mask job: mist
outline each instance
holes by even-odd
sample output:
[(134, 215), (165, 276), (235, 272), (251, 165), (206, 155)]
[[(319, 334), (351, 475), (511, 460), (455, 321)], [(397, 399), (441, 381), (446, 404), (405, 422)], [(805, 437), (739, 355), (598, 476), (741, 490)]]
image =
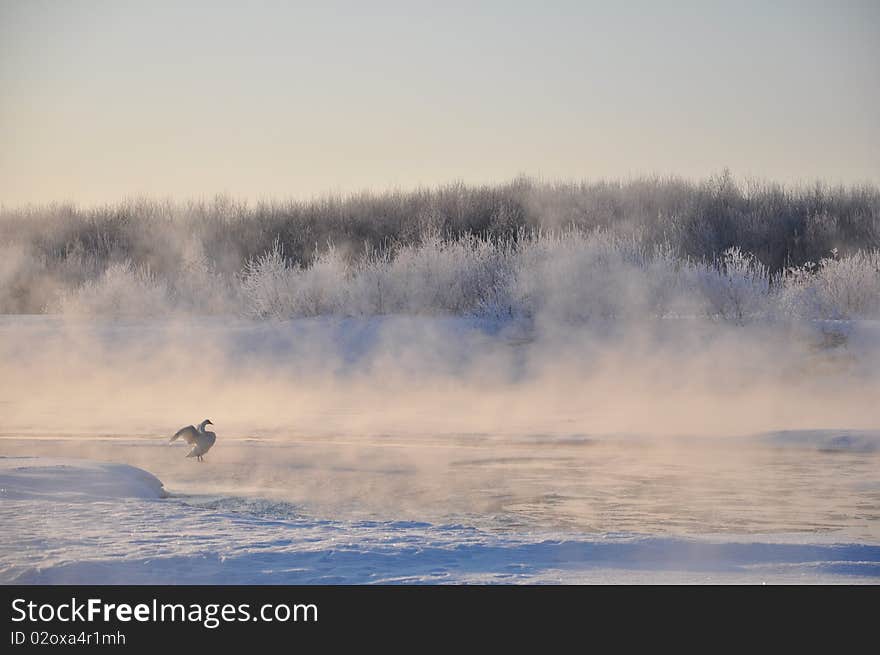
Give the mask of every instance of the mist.
[[(512, 497), (534, 493), (534, 478), (513, 476), (521, 462), (544, 465), (558, 460), (594, 464), (621, 444), (632, 448), (628, 476), (681, 457), (695, 464), (694, 481), (730, 459), (731, 448), (741, 460), (753, 443), (741, 439), (772, 431), (825, 428), (878, 430), (877, 415), (869, 410), (880, 389), (876, 326), (838, 328), (834, 340), (817, 327), (734, 326), (692, 319), (572, 327), (569, 323), (469, 321), (398, 317), (371, 320), (330, 318), (264, 322), (238, 320), (106, 321), (34, 318), (5, 318), (2, 325), (3, 420), (0, 443), (4, 455), (62, 455), (125, 462), (152, 470), (173, 490), (261, 496), (352, 516), (411, 516), (428, 513), (477, 515), (495, 502), (479, 489), (503, 489)], [(178, 427), (211, 417), (220, 436), (208, 459), (214, 468), (199, 467), (165, 444)], [(623, 465), (615, 456), (608, 466)]]
[[(566, 323), (469, 320), (405, 317), (366, 319), (323, 318), (264, 323), (242, 320), (117, 321), (107, 322), (35, 318), (3, 320), (3, 393), (10, 406), (3, 423), (23, 428), (39, 411), (41, 427), (76, 432), (124, 423), (125, 429), (140, 433), (165, 425), (166, 418), (223, 411), (227, 431), (241, 437), (273, 430), (427, 433), (443, 425), (446, 431), (544, 431), (568, 422), (574, 427), (557, 429), (586, 433), (735, 434), (746, 431), (846, 421), (850, 427), (871, 427), (871, 413), (854, 409), (876, 392), (876, 327), (828, 323), (803, 327), (771, 325), (733, 326), (693, 318), (626, 324), (610, 322), (577, 328)], [(425, 413), (432, 427), (412, 426), (412, 416)]]

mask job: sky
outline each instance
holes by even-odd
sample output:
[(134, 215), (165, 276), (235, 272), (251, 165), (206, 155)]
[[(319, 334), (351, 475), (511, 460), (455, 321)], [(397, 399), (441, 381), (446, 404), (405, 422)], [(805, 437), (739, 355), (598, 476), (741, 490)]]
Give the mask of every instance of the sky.
[(220, 193), (248, 200), (308, 198), (326, 194), (433, 186), (450, 182), (495, 183), (526, 175), (549, 180), (624, 178), (655, 174), (702, 178), (728, 168), (738, 177), (759, 177), (783, 182), (880, 183), (880, 1), (744, 0), (726, 2), (458, 1), (285, 2), (271, 1), (0, 0), (0, 205), (6, 207), (61, 202), (96, 205), (134, 197), (201, 199)]

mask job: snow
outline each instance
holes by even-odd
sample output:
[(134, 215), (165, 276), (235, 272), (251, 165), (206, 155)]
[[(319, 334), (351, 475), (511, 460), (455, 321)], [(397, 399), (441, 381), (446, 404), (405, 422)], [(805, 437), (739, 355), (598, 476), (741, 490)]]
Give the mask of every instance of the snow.
[(464, 524), (414, 521), (341, 520), (317, 517), (301, 506), (261, 498), (164, 493), (162, 483), (148, 472), (131, 466), (68, 458), (4, 458), (0, 459), (2, 498), (0, 515), (6, 536), (0, 543), (0, 582), (7, 584), (216, 584), (439, 583), (651, 583), (880, 582), (880, 544), (843, 541), (835, 534), (798, 534), (667, 536), (626, 533), (593, 534), (530, 529), (500, 530)]
[(102, 462), (74, 461), (61, 458), (0, 457), (0, 498), (7, 500), (40, 500), (50, 502), (85, 502), (103, 499), (132, 498), (160, 498), (166, 495), (161, 481), (148, 472), (129, 465)]
[(876, 431), (858, 430), (790, 430), (770, 433), (764, 436), (767, 442), (779, 447), (810, 448), (826, 452), (854, 452), (867, 453), (880, 451), (880, 432)]

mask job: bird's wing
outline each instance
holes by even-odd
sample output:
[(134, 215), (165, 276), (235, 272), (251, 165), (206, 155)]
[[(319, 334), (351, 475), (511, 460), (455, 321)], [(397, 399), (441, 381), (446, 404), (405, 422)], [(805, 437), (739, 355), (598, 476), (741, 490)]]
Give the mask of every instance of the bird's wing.
[(179, 438), (183, 438), (188, 444), (196, 444), (199, 432), (191, 425), (180, 429), (170, 438), (169, 443), (174, 441)]

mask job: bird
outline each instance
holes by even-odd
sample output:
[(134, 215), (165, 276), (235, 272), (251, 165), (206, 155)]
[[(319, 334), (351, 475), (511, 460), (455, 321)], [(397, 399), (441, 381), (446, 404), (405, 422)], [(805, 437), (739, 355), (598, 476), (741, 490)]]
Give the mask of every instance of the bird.
[(216, 434), (205, 429), (205, 425), (214, 425), (210, 419), (205, 419), (199, 424), (197, 428), (191, 425), (182, 428), (175, 433), (169, 440), (169, 444), (179, 438), (183, 438), (192, 447), (186, 457), (196, 457), (199, 462), (203, 461), (203, 457), (214, 444), (216, 440)]

